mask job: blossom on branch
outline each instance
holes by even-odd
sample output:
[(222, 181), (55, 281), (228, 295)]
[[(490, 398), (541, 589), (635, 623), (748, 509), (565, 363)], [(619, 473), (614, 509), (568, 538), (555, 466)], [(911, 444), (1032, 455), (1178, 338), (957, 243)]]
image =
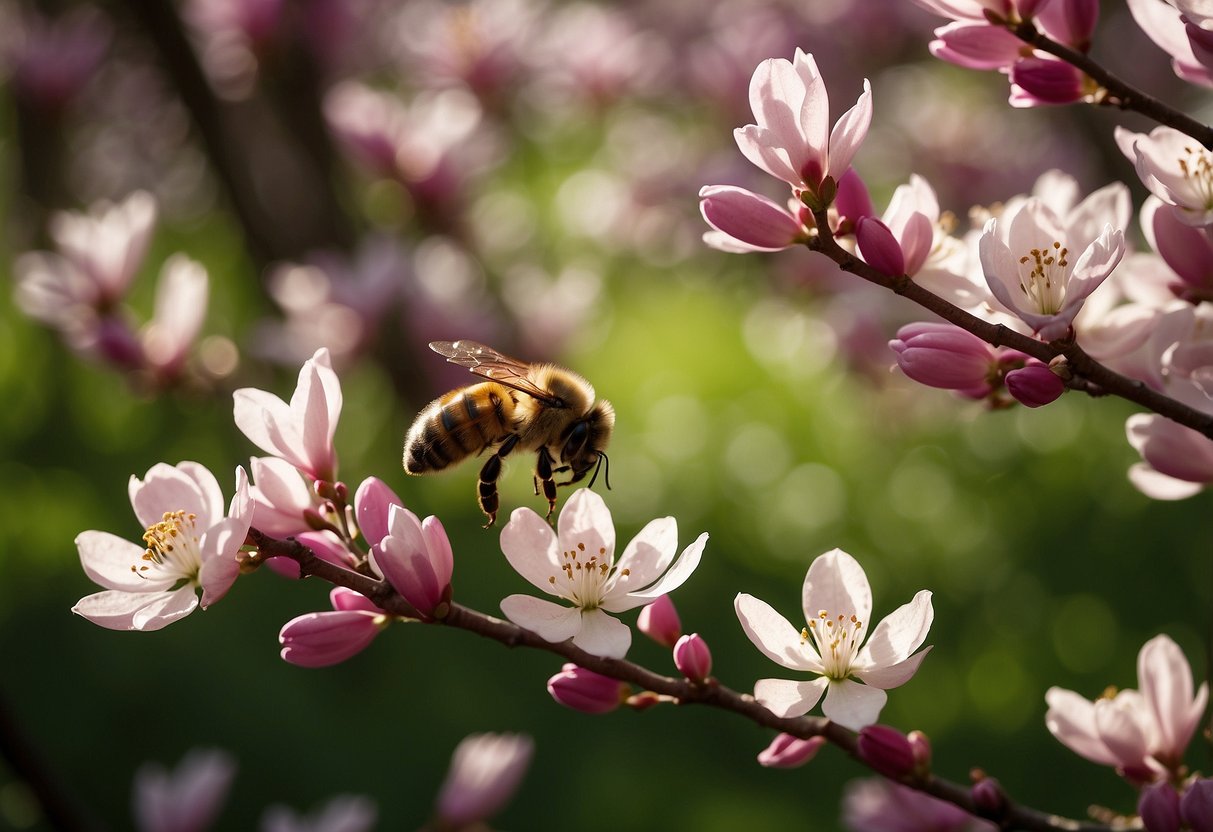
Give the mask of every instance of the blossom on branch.
[(464, 829), (487, 820), (503, 808), (516, 791), (530, 763), (534, 747), (531, 737), (521, 734), (486, 734), (468, 735), (455, 749), (446, 778), (438, 794), (436, 810), (443, 829)]
[(768, 604), (743, 592), (735, 598), (735, 609), (746, 636), (770, 659), (787, 668), (817, 674), (819, 678), (806, 682), (766, 678), (755, 683), (755, 698), (779, 717), (798, 717), (810, 711), (824, 695), (822, 710), (826, 717), (854, 731), (875, 723), (887, 699), (886, 690), (904, 684), (914, 675), (930, 648), (916, 652), (926, 638), (934, 616), (930, 591), (920, 590), (911, 601), (878, 623), (864, 645), (872, 610), (871, 589), (863, 569), (852, 556), (836, 548), (814, 559), (805, 577), (801, 603), (808, 626), (799, 631)]
[(421, 521), (413, 513), (398, 504), (390, 507), (387, 535), (383, 536), (372, 556), (372, 562), (403, 597), (426, 619), (443, 616), (450, 600), (453, 557), (451, 546), (444, 529), (437, 517), (430, 516)]
[(392, 616), (359, 593), (344, 587), (335, 587), (330, 593), (331, 611), (309, 613), (296, 617), (283, 626), (279, 634), (282, 659), (297, 666), (313, 668), (330, 666), (344, 661), (365, 649), (392, 620)]
[(75, 539), (85, 573), (106, 590), (80, 599), (72, 611), (107, 629), (155, 631), (192, 612), (200, 604), (194, 589), (202, 588), (201, 605), (204, 609), (224, 596), (240, 573), (236, 556), (250, 529), (253, 507), (245, 469), (236, 468), (236, 494), (225, 513), (222, 494), (213, 473), (196, 462), (182, 462), (175, 466), (160, 463), (152, 467), (142, 481), (132, 475), (128, 488), (137, 520), (145, 526), (142, 546), (103, 531), (85, 531)]
[(1188, 135), (1168, 126), (1158, 126), (1147, 134), (1135, 133), (1118, 126), (1113, 133), (1121, 151), (1134, 165), (1139, 178), (1150, 192), (1169, 205), (1174, 206), (1181, 221), (1192, 226), (1201, 227), (1213, 224), (1213, 154)]
[(234, 392), (234, 417), (237, 427), (255, 444), (263, 450), (288, 462), (312, 479), (329, 482), (333, 480), (336, 473), (337, 461), (333, 438), (342, 405), (342, 394), (339, 380), (332, 369), (328, 349), (320, 348), (301, 368), (297, 386), (289, 404), (273, 394), (254, 388), (241, 388)]
[(780, 250), (805, 241), (808, 233), (797, 213), (763, 196), (738, 187), (719, 185), (702, 187), (699, 193), (701, 215), (715, 231), (705, 233), (703, 240), (711, 247), (731, 253), (742, 253)]
[(141, 832), (182, 832), (186, 830), (205, 830), (212, 827), (226, 798), (236, 771), (236, 761), (227, 753), (216, 749), (194, 749), (189, 752), (172, 772), (155, 763), (144, 763), (135, 775), (133, 803), (136, 828)]
[(1128, 7), (1139, 28), (1159, 47), (1170, 55), (1172, 68), (1176, 76), (1191, 83), (1209, 87), (1213, 86), (1213, 77), (1208, 66), (1197, 55), (1188, 33), (1188, 26), (1174, 3), (1163, 0), (1127, 0)]
[(572, 603), (570, 608), (526, 595), (512, 595), (502, 600), (501, 609), (513, 623), (535, 632), (550, 643), (570, 639), (576, 645), (600, 657), (623, 658), (631, 644), (631, 628), (606, 613), (619, 613), (648, 604), (682, 585), (698, 565), (708, 536), (704, 532), (677, 557), (677, 524), (673, 517), (652, 520), (626, 547), (617, 561), (614, 554), (615, 536), (611, 515), (600, 495), (584, 487), (574, 492), (560, 512), (555, 533), (542, 517), (529, 508), (516, 508), (501, 535), (501, 548), (510, 564), (538, 589)]

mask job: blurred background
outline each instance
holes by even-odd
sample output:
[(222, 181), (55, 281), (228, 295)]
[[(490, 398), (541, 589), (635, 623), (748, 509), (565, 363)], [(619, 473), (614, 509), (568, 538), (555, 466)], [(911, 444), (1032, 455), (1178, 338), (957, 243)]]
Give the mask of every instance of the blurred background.
[[(1064, 749), (1044, 729), (1044, 690), (1056, 684), (1095, 698), (1109, 685), (1135, 687), (1136, 650), (1157, 632), (1169, 633), (1206, 678), (1213, 537), (1207, 499), (1152, 503), (1127, 483), (1126, 403), (1070, 395), (1045, 409), (990, 411), (893, 374), (886, 344), (898, 325), (924, 316), (798, 251), (737, 257), (706, 249), (695, 195), (702, 184), (737, 183), (782, 199), (782, 191), (738, 153), (730, 131), (752, 120), (745, 90), (757, 62), (801, 48), (816, 55), (838, 116), (872, 79), (876, 117), (855, 165), (880, 205), (914, 171), (927, 177), (956, 216), (1025, 191), (1051, 167), (1073, 172), (1086, 192), (1116, 179), (1139, 183), (1111, 140), (1112, 125), (1148, 126), (1113, 111), (1007, 108), (1005, 78), (936, 63), (925, 49), (936, 20), (905, 0), (566, 3), (537, 1), (187, 0), (176, 3), (0, 3), (0, 215), (5, 216), (0, 303), (0, 530), (0, 708), (90, 829), (131, 829), (131, 778), (144, 761), (173, 764), (193, 747), (228, 749), (240, 768), (218, 828), (251, 829), (269, 803), (307, 810), (342, 792), (373, 797), (383, 829), (418, 829), (428, 817), (451, 751), (471, 731), (523, 731), (536, 738), (533, 766), (495, 828), (840, 829), (842, 787), (868, 772), (830, 747), (802, 770), (765, 770), (753, 759), (772, 737), (722, 712), (669, 706), (592, 717), (558, 707), (543, 687), (560, 662), (437, 627), (394, 626), (367, 651), (338, 667), (306, 671), (278, 659), (277, 630), (292, 616), (327, 608), (327, 586), (261, 572), (241, 579), (222, 603), (153, 634), (107, 632), (68, 612), (93, 586), (80, 569), (74, 536), (92, 528), (139, 540), (125, 485), (159, 461), (196, 460), (213, 469), (230, 497), (232, 470), (259, 452), (232, 425), (232, 389), (253, 385), (289, 398), (299, 366), (320, 345), (332, 350), (346, 398), (336, 439), (344, 482), (383, 477), (418, 515), (439, 514), (456, 548), (455, 600), (490, 613), (525, 583), (509, 569), (475, 504), (475, 463), (429, 478), (405, 478), (399, 463), (403, 432), (429, 399), (472, 378), (428, 351), (428, 340), (474, 338), (528, 360), (557, 360), (586, 375), (618, 411), (607, 498), (623, 542), (655, 516), (676, 516), (683, 546), (705, 529), (712, 537), (697, 574), (673, 596), (686, 630), (708, 639), (720, 682), (741, 690), (779, 672), (745, 639), (731, 607), (736, 592), (755, 594), (794, 619), (812, 557), (838, 546), (860, 559), (873, 585), (877, 619), (928, 587), (935, 592), (934, 649), (915, 679), (892, 694), (881, 721), (930, 734), (938, 774), (963, 782), (975, 765), (998, 777), (1013, 797), (1043, 810), (1081, 818), (1092, 803), (1132, 812), (1136, 797), (1117, 777)], [(55, 262), (57, 214), (150, 192), (159, 207), (145, 252), (126, 265), (130, 289), (76, 314), (22, 289), (22, 275)], [(1200, 107), (1118, 3), (1106, 3), (1093, 55), (1199, 115)], [(205, 318), (174, 347), (148, 333), (172, 324), (156, 297), (163, 266), (181, 251), (210, 275)], [(13, 769), (0, 762), (0, 829), (52, 828)], [(537, 508), (527, 464), (515, 463), (501, 483), (503, 514), (522, 504)], [(638, 637), (628, 658), (673, 674), (667, 651)], [(1197, 741), (1190, 763), (1208, 769), (1208, 743)]]

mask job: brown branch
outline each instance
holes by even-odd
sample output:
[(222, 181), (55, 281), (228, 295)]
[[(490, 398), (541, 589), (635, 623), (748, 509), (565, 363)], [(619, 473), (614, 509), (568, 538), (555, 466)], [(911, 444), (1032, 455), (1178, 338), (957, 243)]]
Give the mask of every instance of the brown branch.
[(1135, 403), (1213, 439), (1213, 416), (1189, 406), (1151, 388), (1142, 381), (1119, 374), (1094, 359), (1072, 340), (1060, 340), (1046, 343), (974, 316), (916, 283), (906, 275), (891, 276), (879, 271), (841, 247), (830, 233), (825, 212), (814, 212), (818, 232), (807, 245), (833, 260), (841, 269), (902, 296), (992, 345), (1009, 347), (1047, 363), (1062, 355), (1067, 360), (1072, 377), (1067, 383), (1068, 387), (1095, 395), (1113, 395)]
[(1207, 148), (1213, 149), (1213, 128), (1173, 108), (1162, 101), (1134, 87), (1109, 71), (1086, 54), (1051, 39), (1040, 32), (1031, 21), (1008, 22), (1004, 24), (1011, 33), (1034, 48), (1057, 57), (1082, 71), (1107, 91), (1111, 96), (1100, 103), (1140, 113), (1163, 125), (1169, 126), (1194, 138)]
[[(823, 717), (778, 718), (753, 698), (712, 681), (699, 685), (686, 679), (664, 676), (624, 659), (603, 658), (587, 652), (568, 641), (553, 643), (522, 627), (457, 604), (451, 604), (448, 614), (436, 623), (471, 632), (509, 647), (531, 648), (554, 654), (578, 666), (670, 698), (681, 704), (697, 704), (732, 712), (760, 726), (802, 738), (823, 737), (862, 764), (869, 766), (859, 755), (857, 734)], [(315, 556), (306, 546), (294, 540), (276, 540), (252, 528), (247, 539), (260, 550), (249, 561), (272, 556), (286, 556), (299, 563), (302, 577), (312, 576), (361, 593), (386, 612), (406, 618), (417, 618), (417, 612), (386, 582), (341, 567)], [(1006, 830), (1021, 829), (1036, 832), (1112, 832), (1109, 826), (1079, 821), (1046, 813), (1006, 800), (996, 813), (982, 812), (975, 804), (968, 786), (931, 775), (920, 777), (908, 775), (897, 782), (953, 804), (975, 816), (987, 818)]]

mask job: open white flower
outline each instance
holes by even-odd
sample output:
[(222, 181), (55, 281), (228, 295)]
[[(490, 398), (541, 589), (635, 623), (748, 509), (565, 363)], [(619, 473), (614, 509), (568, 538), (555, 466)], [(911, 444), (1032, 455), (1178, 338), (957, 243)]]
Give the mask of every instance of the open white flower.
[(512, 566), (537, 588), (574, 604), (571, 608), (527, 595), (511, 595), (502, 601), (501, 608), (509, 620), (555, 643), (571, 638), (574, 644), (595, 655), (622, 659), (631, 644), (631, 628), (606, 613), (618, 613), (649, 604), (683, 584), (699, 563), (708, 535), (704, 532), (675, 559), (677, 548), (677, 524), (672, 516), (653, 520), (628, 544), (617, 562), (614, 556), (615, 533), (609, 510), (599, 495), (585, 487), (574, 492), (560, 512), (556, 533), (539, 514), (528, 508), (515, 509), (501, 536), (501, 548)]
[(760, 651), (783, 667), (818, 674), (819, 678), (808, 681), (762, 679), (755, 684), (754, 697), (779, 717), (803, 716), (825, 695), (822, 710), (826, 717), (854, 731), (875, 723), (887, 699), (886, 690), (902, 685), (914, 675), (930, 647), (915, 653), (925, 639), (934, 618), (930, 591), (920, 590), (910, 603), (902, 606), (877, 624), (865, 645), (872, 608), (871, 589), (863, 569), (852, 556), (836, 548), (816, 558), (810, 566), (803, 587), (803, 608), (808, 627), (799, 631), (768, 604), (743, 592), (735, 598), (735, 610), (745, 633)]

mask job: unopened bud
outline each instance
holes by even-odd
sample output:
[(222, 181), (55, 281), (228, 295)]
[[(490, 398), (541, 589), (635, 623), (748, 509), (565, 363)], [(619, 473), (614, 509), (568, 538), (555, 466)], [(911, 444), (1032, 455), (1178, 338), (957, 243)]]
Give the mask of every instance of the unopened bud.
[(914, 770), (920, 776), (924, 776), (930, 771), (932, 755), (932, 748), (928, 737), (921, 730), (913, 730), (906, 735), (910, 743), (914, 758)]
[(856, 238), (863, 260), (883, 274), (896, 277), (905, 274), (905, 257), (899, 242), (888, 227), (881, 221), (872, 217), (863, 217), (856, 224)]
[(971, 795), (975, 806), (981, 815), (994, 817), (1001, 815), (1006, 806), (1006, 796), (997, 778), (988, 777), (978, 769), (972, 775), (975, 781), (971, 789)]
[(559, 703), (569, 708), (592, 714), (600, 714), (612, 711), (619, 707), (627, 697), (628, 687), (625, 683), (580, 667), (572, 663), (566, 663), (560, 672), (549, 679), (547, 685), (548, 692)]
[(1173, 786), (1166, 782), (1159, 782), (1144, 788), (1141, 792), (1137, 808), (1143, 825), (1148, 832), (1178, 832), (1181, 824), (1180, 809), (1180, 799)]
[(1199, 779), (1192, 782), (1187, 788), (1180, 802), (1180, 811), (1184, 822), (1195, 832), (1213, 832), (1213, 779)]
[(676, 667), (689, 680), (696, 683), (702, 683), (709, 677), (712, 666), (712, 659), (710, 651), (705, 641), (697, 634), (683, 635), (673, 648), (673, 659)]
[(1025, 367), (1009, 371), (1004, 379), (1007, 390), (1015, 399), (1025, 406), (1034, 408), (1049, 404), (1059, 398), (1065, 390), (1065, 382), (1047, 366), (1032, 359)]
[(642, 608), (637, 619), (637, 625), (641, 632), (656, 642), (672, 649), (682, 635), (681, 623), (675, 607), (669, 595), (664, 595)]
[(648, 709), (664, 702), (676, 701), (669, 697), (665, 697), (653, 691), (646, 690), (626, 697), (624, 704), (628, 707), (634, 710), (641, 711)]
[(913, 747), (906, 735), (894, 728), (883, 725), (871, 725), (860, 730), (856, 748), (860, 759), (876, 771), (895, 779), (900, 779), (912, 773), (915, 767), (915, 756)]
[(763, 767), (780, 768), (794, 768), (805, 764), (811, 760), (826, 741), (824, 737), (818, 736), (805, 739), (781, 732), (766, 749), (759, 753), (757, 760)]

